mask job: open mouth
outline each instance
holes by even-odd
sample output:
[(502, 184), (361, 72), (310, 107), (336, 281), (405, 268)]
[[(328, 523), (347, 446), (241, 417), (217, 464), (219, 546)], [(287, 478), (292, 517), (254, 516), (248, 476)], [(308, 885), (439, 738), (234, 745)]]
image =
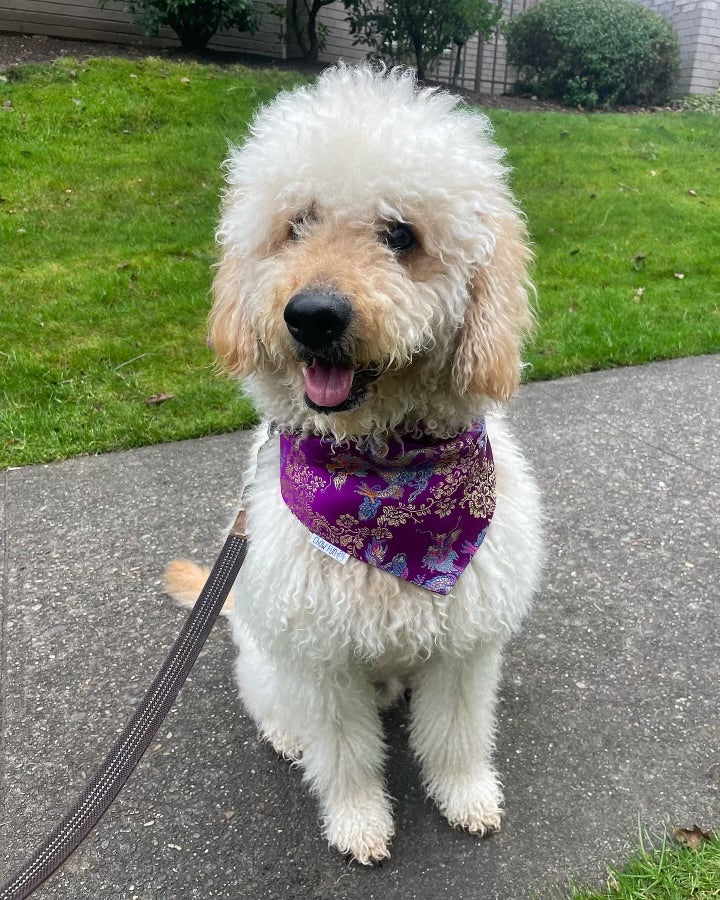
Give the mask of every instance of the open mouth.
[(364, 402), (366, 386), (380, 375), (380, 366), (372, 366), (365, 369), (359, 369), (347, 363), (331, 361), (315, 355), (308, 364), (304, 374), (305, 384), (305, 402), (311, 409), (321, 412), (338, 412), (350, 410)]

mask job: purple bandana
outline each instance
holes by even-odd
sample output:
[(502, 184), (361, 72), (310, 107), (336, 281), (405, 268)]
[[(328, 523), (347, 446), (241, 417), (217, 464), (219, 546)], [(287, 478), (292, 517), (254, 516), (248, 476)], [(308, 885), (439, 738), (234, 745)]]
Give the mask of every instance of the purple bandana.
[(396, 437), (384, 456), (360, 450), (353, 444), (334, 447), (330, 441), (316, 436), (281, 432), (281, 493), (289, 509), (312, 532), (311, 542), (344, 564), (349, 555), (436, 593), (448, 594), (482, 543), (495, 508), (495, 472), (484, 420), (452, 439)]

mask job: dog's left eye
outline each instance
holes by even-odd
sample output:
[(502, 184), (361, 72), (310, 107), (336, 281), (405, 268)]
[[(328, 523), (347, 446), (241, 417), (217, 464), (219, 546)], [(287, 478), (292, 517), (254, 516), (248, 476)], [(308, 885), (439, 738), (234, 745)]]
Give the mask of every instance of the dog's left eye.
[(394, 252), (400, 252), (408, 249), (416, 243), (416, 239), (410, 227), (403, 223), (397, 222), (390, 225), (381, 235), (381, 240), (387, 244), (388, 248)]

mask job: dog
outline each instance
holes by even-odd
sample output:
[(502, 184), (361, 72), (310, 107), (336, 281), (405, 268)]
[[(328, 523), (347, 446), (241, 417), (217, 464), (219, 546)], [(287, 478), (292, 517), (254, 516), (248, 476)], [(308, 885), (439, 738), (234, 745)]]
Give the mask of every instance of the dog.
[[(236, 674), (242, 700), (262, 735), (281, 756), (297, 762), (319, 803), (324, 833), (332, 847), (366, 865), (386, 859), (394, 832), (392, 805), (383, 778), (385, 749), (379, 710), (409, 692), (410, 744), (420, 764), (424, 788), (450, 824), (479, 836), (499, 829), (503, 815), (501, 785), (492, 762), (496, 703), (503, 647), (528, 611), (542, 565), (541, 509), (536, 483), (504, 420), (503, 407), (519, 387), (522, 344), (532, 329), (530, 251), (523, 218), (507, 185), (508, 172), (486, 117), (444, 91), (419, 86), (408, 70), (339, 65), (324, 72), (313, 85), (282, 93), (255, 114), (246, 143), (231, 150), (218, 238), (220, 248), (209, 334), (220, 364), (238, 379), (272, 425), (259, 428), (257, 461), (245, 494), (251, 551), (239, 578), (231, 620), (238, 651)], [(205, 578), (201, 568), (178, 560), (167, 571), (168, 592), (181, 601), (194, 600)]]

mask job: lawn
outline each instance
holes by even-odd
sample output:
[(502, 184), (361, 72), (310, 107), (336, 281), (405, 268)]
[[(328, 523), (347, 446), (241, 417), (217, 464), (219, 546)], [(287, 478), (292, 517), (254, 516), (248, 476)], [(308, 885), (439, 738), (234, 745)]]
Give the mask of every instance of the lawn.
[(670, 843), (668, 838), (658, 839), (654, 843), (643, 836), (632, 857), (622, 868), (610, 870), (605, 889), (572, 888), (570, 900), (718, 900), (720, 896), (720, 833), (707, 841), (696, 833), (690, 833), (685, 844)]
[[(235, 429), (248, 424), (255, 414), (233, 385), (213, 373), (205, 333), (222, 163), (229, 140), (240, 141), (254, 106), (301, 79), (283, 71), (205, 66), (154, 59), (138, 61), (95, 59), (80, 63), (65, 59), (51, 66), (27, 66), (0, 83), (0, 433), (0, 468)], [(720, 217), (720, 119), (706, 113), (667, 113), (629, 116), (493, 111), (498, 140), (510, 148), (514, 187), (526, 211), (536, 248), (539, 331), (528, 355), (530, 380), (662, 358), (720, 351), (718, 224)]]

